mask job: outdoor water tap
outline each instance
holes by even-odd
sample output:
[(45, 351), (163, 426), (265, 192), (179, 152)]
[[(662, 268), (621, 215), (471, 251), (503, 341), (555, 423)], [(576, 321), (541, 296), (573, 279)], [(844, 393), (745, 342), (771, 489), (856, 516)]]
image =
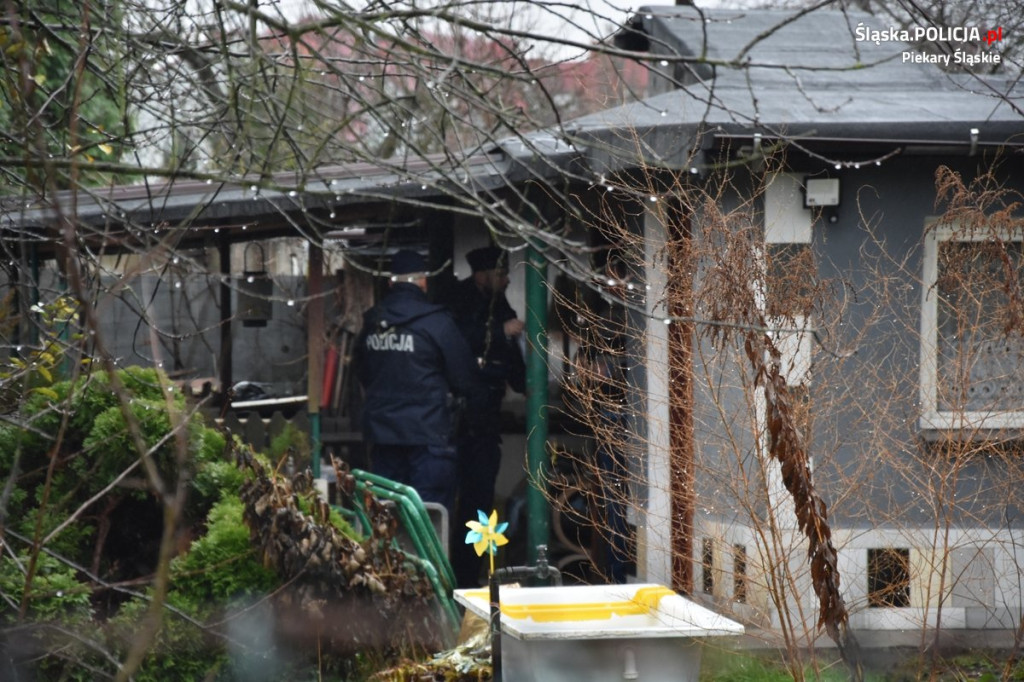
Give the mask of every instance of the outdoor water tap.
[(558, 586), (562, 584), (560, 571), (547, 562), (547, 545), (537, 545), (537, 560), (535, 566), (518, 566), (499, 568), (491, 573), (489, 579), (489, 599), (490, 603), (489, 628), (491, 640), (492, 662), (492, 682), (502, 682), (501, 664), (500, 601), (499, 592), (501, 583), (526, 578), (536, 578), (542, 580), (550, 580), (552, 584)]
[(527, 565), (498, 568), (491, 577), (501, 584), (512, 581), (533, 578), (544, 581), (549, 581), (554, 585), (561, 585), (561, 575), (559, 570), (547, 562), (547, 545), (537, 545), (537, 562), (532, 566)]
[(537, 545), (537, 558), (534, 570), (534, 577), (540, 580), (551, 580), (552, 584), (557, 585), (561, 585), (561, 578), (560, 571), (556, 568), (549, 565), (547, 558), (547, 545)]

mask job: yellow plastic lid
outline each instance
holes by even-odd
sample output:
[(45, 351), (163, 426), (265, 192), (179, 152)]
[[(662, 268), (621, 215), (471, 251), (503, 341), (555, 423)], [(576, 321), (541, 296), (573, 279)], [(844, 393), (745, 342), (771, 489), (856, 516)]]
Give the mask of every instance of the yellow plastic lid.
[[(670, 589), (663, 586), (653, 586), (638, 589), (632, 599), (628, 600), (576, 603), (539, 603), (511, 604), (501, 603), (500, 608), (502, 615), (512, 619), (521, 620), (529, 618), (536, 622), (554, 622), (608, 620), (614, 615), (621, 616), (647, 615), (658, 608), (661, 598), (676, 594)], [(466, 591), (466, 597), (488, 600), (490, 595), (487, 590)]]

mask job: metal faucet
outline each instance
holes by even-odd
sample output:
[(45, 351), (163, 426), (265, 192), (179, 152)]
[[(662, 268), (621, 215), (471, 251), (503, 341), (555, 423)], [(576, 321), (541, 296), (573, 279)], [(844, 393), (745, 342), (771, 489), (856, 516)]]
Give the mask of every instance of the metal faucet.
[(560, 571), (547, 562), (547, 545), (537, 545), (537, 563), (532, 566), (518, 566), (499, 568), (492, 572), (489, 577), (489, 629), (491, 642), (492, 660), (492, 679), (496, 682), (501, 682), (501, 642), (500, 619), (500, 587), (501, 583), (531, 578), (550, 582), (556, 586), (560, 586), (562, 582)]

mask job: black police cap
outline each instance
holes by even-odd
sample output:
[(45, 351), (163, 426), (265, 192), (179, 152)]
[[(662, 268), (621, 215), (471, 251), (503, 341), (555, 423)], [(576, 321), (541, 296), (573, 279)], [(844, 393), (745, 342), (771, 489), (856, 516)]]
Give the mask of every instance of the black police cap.
[(394, 275), (402, 275), (426, 272), (427, 268), (425, 259), (417, 252), (405, 249), (397, 252), (392, 256), (391, 263), (391, 273)]
[(498, 267), (505, 267), (506, 255), (504, 250), (493, 246), (479, 248), (469, 252), (466, 258), (473, 272), (492, 270)]

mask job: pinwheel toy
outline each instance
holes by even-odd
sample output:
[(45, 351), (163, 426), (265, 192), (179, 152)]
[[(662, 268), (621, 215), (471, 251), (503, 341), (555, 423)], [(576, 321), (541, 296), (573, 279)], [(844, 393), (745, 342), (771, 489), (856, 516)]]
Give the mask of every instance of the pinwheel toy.
[(508, 522), (498, 523), (497, 511), (493, 510), (489, 518), (483, 510), (478, 510), (478, 520), (465, 523), (470, 530), (466, 536), (466, 544), (472, 544), (478, 556), (482, 556), (485, 551), (489, 554), (490, 564), (490, 573), (494, 572), (494, 558), (498, 547), (508, 544), (508, 540), (503, 534), (508, 526)]

